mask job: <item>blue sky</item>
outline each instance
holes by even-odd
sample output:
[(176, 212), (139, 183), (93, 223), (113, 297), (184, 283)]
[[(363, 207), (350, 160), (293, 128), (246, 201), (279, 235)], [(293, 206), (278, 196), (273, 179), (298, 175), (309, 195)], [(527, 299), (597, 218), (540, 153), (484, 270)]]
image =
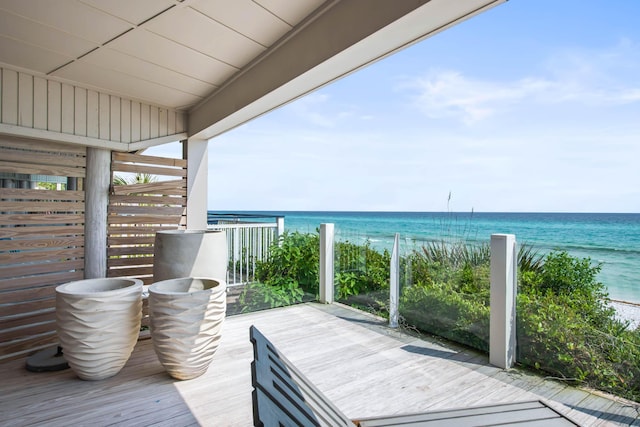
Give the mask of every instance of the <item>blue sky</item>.
[(451, 211), (640, 212), (640, 0), (512, 0), (210, 141), (208, 209), (216, 210), (317, 210), (446, 211), (449, 192)]

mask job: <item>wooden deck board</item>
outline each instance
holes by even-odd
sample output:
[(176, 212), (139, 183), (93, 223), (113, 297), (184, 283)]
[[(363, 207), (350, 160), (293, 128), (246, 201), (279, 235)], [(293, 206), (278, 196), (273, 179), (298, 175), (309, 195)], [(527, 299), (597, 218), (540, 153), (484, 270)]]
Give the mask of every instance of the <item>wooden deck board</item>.
[(338, 305), (305, 304), (297, 306), (229, 317), (224, 326), (221, 344), (207, 373), (200, 378), (180, 382), (169, 377), (158, 362), (150, 340), (139, 341), (130, 360), (119, 374), (109, 379), (95, 382), (81, 381), (70, 370), (54, 373), (29, 373), (24, 368), (24, 361), (13, 361), (0, 365), (0, 425), (40, 425), (55, 426), (68, 425), (247, 426), (252, 424), (250, 365), (253, 356), (249, 336), (249, 326), (255, 324), (324, 393), (348, 416), (356, 418), (540, 399), (583, 425), (595, 426), (640, 424), (633, 403), (578, 389), (517, 370), (505, 371), (490, 366), (486, 356), (443, 343), (421, 339), (384, 327), (375, 317)]

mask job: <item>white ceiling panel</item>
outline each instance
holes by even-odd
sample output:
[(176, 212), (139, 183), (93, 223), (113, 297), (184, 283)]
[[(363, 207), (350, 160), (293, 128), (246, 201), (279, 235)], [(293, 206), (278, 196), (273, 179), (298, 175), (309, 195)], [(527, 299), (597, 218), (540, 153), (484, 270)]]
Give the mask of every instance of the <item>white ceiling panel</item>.
[(13, 65), (20, 68), (37, 71), (39, 73), (45, 74), (56, 68), (61, 64), (69, 62), (72, 58), (68, 57), (24, 43), (20, 41), (0, 36), (0, 62)]
[(238, 68), (243, 66), (266, 49), (263, 46), (189, 7), (185, 7), (161, 16), (145, 25), (147, 29), (183, 45)]
[(135, 76), (161, 85), (167, 87), (177, 89), (184, 92), (196, 95), (213, 91), (217, 87), (204, 81), (192, 78), (163, 67), (147, 62), (135, 57), (110, 49), (104, 48), (91, 53), (81, 60), (97, 66)]
[(297, 25), (300, 21), (307, 17), (311, 12), (321, 6), (326, 1), (324, 0), (253, 0), (258, 4), (279, 17), (290, 25), (293, 26)]
[(106, 14), (86, 5), (73, 0), (1, 0), (0, 7), (3, 9), (37, 22), (63, 31), (86, 40), (101, 44), (131, 28), (130, 24), (122, 20)]
[(137, 25), (158, 14), (167, 9), (176, 3), (171, 0), (79, 0), (88, 5), (122, 19), (132, 24)]
[(228, 0), (200, 0), (190, 6), (211, 18), (257, 42), (266, 47), (270, 46), (285, 34), (293, 28), (287, 23), (251, 0), (235, 0), (232, 7), (228, 7), (229, 3)]
[(160, 36), (141, 29), (136, 29), (109, 44), (109, 47), (139, 58), (152, 63), (194, 78), (202, 80), (216, 86), (221, 84), (238, 70), (226, 64)]
[(81, 80), (98, 90), (118, 94), (126, 94), (128, 98), (143, 100), (162, 106), (173, 108), (182, 108), (197, 103), (202, 98), (181, 91), (111, 70), (106, 69), (84, 62), (75, 62), (54, 73), (55, 76), (68, 80)]
[(48, 27), (44, 27), (40, 24), (22, 17), (9, 13), (4, 14), (0, 14), (0, 34), (5, 36), (24, 41), (25, 43), (37, 46), (43, 49), (59, 53), (68, 57), (77, 57), (96, 47), (96, 44), (73, 36), (67, 33)]

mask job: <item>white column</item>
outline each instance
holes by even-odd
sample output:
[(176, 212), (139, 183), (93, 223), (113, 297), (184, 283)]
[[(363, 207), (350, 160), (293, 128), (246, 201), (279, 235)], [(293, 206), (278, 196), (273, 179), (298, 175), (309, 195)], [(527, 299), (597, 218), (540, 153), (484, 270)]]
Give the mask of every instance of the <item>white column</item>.
[(279, 238), (284, 232), (284, 222), (285, 218), (283, 217), (277, 217), (276, 220), (277, 227), (276, 228), (276, 239), (280, 239)]
[(111, 181), (111, 173), (110, 169), (111, 159), (111, 152), (108, 150), (88, 147), (86, 157), (85, 200), (85, 265), (84, 278), (106, 278), (107, 270), (107, 211), (109, 199), (109, 192)]
[(207, 208), (208, 186), (208, 140), (191, 138), (186, 141), (187, 147), (186, 151), (187, 157), (187, 229), (199, 230), (203, 230), (207, 228)]
[(390, 297), (389, 320), (389, 326), (392, 328), (397, 328), (399, 319), (399, 280), (400, 282), (399, 273), (400, 272), (399, 265), (399, 234), (396, 232), (391, 256), (390, 267)]
[(334, 224), (330, 223), (320, 224), (320, 249), (319, 296), (320, 302), (330, 304), (334, 302)]
[(517, 270), (517, 246), (515, 235), (509, 234), (492, 234), (490, 246), (491, 251), (490, 274), (490, 363), (504, 369), (512, 367), (515, 362), (516, 338), (516, 314)]

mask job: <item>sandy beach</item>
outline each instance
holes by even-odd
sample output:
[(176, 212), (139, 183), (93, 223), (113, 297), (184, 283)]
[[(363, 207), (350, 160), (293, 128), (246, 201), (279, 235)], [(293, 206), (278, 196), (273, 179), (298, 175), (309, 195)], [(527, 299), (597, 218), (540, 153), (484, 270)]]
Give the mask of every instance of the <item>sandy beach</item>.
[(631, 323), (629, 327), (630, 329), (634, 329), (640, 326), (640, 304), (631, 303), (620, 301), (615, 300), (611, 300), (611, 304), (616, 310), (619, 318), (625, 320), (629, 320)]

